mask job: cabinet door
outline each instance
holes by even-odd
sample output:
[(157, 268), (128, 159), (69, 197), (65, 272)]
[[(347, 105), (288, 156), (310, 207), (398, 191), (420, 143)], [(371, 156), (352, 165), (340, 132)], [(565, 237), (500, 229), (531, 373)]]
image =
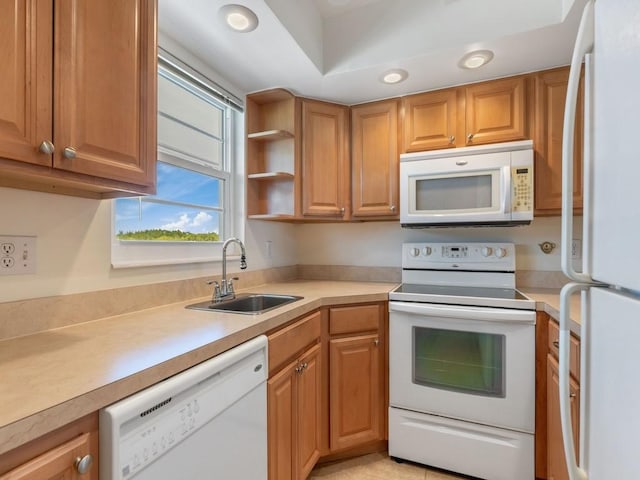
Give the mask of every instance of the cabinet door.
[(156, 143), (156, 0), (58, 0), (56, 4), (54, 30), (55, 51), (54, 66), (54, 167), (83, 174), (140, 185), (153, 186), (155, 181)]
[[(559, 390), (558, 363), (550, 353), (547, 357), (547, 457), (548, 460), (547, 469), (548, 480), (569, 480), (565, 457), (560, 419)], [(578, 430), (579, 420), (579, 406), (580, 402), (579, 391), (579, 386), (572, 378), (570, 381), (571, 409), (572, 421), (574, 429), (573, 433), (574, 443), (578, 449), (579, 434)]]
[(303, 215), (308, 216), (323, 216), (346, 217), (349, 211), (349, 182), (348, 135), (348, 108), (343, 106), (310, 100), (303, 100), (303, 134), (302, 177)]
[(472, 145), (510, 141), (524, 139), (525, 135), (525, 81), (523, 77), (492, 81), (471, 86), (465, 88), (466, 96), (465, 114), (466, 136), (466, 145)]
[(0, 0), (0, 31), (2, 38), (0, 45), (0, 63), (2, 67), (2, 81), (0, 81), (0, 157), (51, 167), (51, 155), (39, 151), (39, 145), (44, 141), (52, 142), (52, 103), (51, 98), (52, 86), (52, 32), (53, 2), (34, 0)]
[(381, 379), (382, 370), (380, 363), (382, 356), (379, 351), (380, 343), (378, 334), (372, 334), (334, 339), (330, 340), (330, 443), (332, 452), (372, 441), (382, 439), (382, 420), (384, 400), (383, 383)]
[(0, 476), (0, 480), (57, 480), (61, 479), (68, 480), (86, 480), (97, 479), (97, 470), (92, 467), (89, 472), (81, 475), (76, 466), (76, 458), (82, 458), (91, 453), (91, 433), (85, 433), (43, 454), (5, 474)]
[(457, 103), (457, 94), (455, 88), (439, 91), (431, 92), (404, 97), (402, 101), (403, 117), (403, 152), (410, 152), (456, 147)]
[(296, 373), (297, 361), (288, 365), (267, 381), (268, 443), (268, 480), (294, 480), (293, 463), (295, 426), (294, 421), (294, 408), (296, 408)]
[(391, 100), (351, 108), (352, 110), (352, 216), (368, 216), (397, 217), (399, 212), (398, 204), (399, 168), (398, 137), (398, 100)]
[[(561, 213), (562, 191), (562, 146), (565, 102), (569, 72), (567, 68), (542, 73), (535, 76), (535, 124), (534, 137), (535, 159), (535, 215), (557, 215)], [(573, 193), (575, 210), (580, 213), (582, 205), (582, 140), (583, 136), (582, 89), (580, 87), (578, 107), (576, 114), (574, 149), (574, 178)]]
[(298, 389), (297, 409), (297, 452), (294, 456), (297, 465), (295, 478), (299, 480), (305, 480), (315, 465), (320, 455), (321, 403), (321, 374), (320, 345), (318, 344), (310, 349), (301, 357), (299, 365), (300, 370), (297, 376)]

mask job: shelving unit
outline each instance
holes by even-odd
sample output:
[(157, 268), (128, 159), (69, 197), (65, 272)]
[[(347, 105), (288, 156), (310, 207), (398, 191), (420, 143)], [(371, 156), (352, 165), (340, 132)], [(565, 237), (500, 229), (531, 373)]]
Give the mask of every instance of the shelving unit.
[(247, 95), (246, 129), (247, 133), (246, 146), (247, 172), (247, 218), (266, 220), (293, 221), (301, 215), (299, 201), (300, 195), (300, 101), (292, 93), (280, 88)]

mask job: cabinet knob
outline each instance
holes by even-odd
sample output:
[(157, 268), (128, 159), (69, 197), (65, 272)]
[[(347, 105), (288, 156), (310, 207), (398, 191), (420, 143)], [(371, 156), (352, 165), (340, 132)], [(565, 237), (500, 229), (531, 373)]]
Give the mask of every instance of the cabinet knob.
[(50, 155), (54, 153), (55, 149), (54, 144), (47, 140), (42, 141), (42, 142), (39, 147), (39, 151), (44, 154)]
[(390, 208), (390, 211), (394, 212), (396, 210), (396, 206), (394, 205), (392, 205), (388, 208)]
[(93, 459), (91, 454), (84, 455), (86, 456), (76, 458), (74, 464), (76, 471), (81, 475), (88, 473), (93, 463)]
[(453, 135), (449, 137), (449, 144), (453, 144), (455, 141), (455, 135), (454, 137)]
[(373, 342), (374, 346), (378, 346), (379, 344), (379, 340), (377, 337)]
[(346, 210), (345, 209), (343, 206), (340, 210), (341, 215), (344, 215)]
[(470, 143), (471, 142), (474, 136), (475, 135), (471, 133), (467, 135), (467, 139)]
[(554, 340), (552, 343), (554, 347), (559, 348), (559, 340)]
[(76, 158), (76, 150), (72, 147), (66, 147), (63, 151), (63, 156), (68, 159), (72, 159)]
[(570, 393), (569, 397), (571, 398), (575, 398), (577, 396), (576, 393), (572, 393), (574, 392)]
[(301, 367), (302, 370), (305, 370), (308, 366), (307, 362), (306, 362), (302, 364)]

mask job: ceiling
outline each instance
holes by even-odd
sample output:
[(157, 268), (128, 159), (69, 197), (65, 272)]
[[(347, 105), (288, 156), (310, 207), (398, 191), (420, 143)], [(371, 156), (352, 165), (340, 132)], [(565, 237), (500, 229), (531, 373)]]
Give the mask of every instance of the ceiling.
[[(276, 87), (286, 88), (298, 95), (352, 104), (544, 69), (569, 63), (584, 0), (411, 0), (232, 0), (251, 8), (259, 18), (258, 28), (252, 32), (240, 33), (230, 30), (218, 16), (219, 7), (230, 2), (223, 0), (159, 0), (159, 30), (211, 67), (228, 82), (244, 93)], [(476, 70), (464, 70), (457, 66), (464, 53), (477, 49), (491, 49), (496, 56), (490, 63)], [(380, 80), (383, 71), (401, 67), (409, 72), (408, 80), (395, 85), (384, 85)]]

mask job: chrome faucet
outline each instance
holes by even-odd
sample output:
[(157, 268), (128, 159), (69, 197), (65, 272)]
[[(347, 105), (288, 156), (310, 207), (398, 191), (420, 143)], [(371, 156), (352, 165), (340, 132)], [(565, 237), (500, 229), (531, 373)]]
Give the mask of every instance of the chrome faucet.
[(237, 277), (227, 280), (226, 273), (227, 264), (226, 263), (226, 252), (228, 245), (235, 242), (239, 245), (241, 249), (240, 268), (243, 270), (247, 268), (245, 247), (241, 240), (234, 237), (226, 240), (223, 245), (222, 250), (222, 278), (219, 285), (217, 281), (209, 282), (214, 284), (214, 290), (212, 300), (213, 303), (218, 303), (223, 300), (236, 298), (233, 285), (233, 279), (237, 279)]

